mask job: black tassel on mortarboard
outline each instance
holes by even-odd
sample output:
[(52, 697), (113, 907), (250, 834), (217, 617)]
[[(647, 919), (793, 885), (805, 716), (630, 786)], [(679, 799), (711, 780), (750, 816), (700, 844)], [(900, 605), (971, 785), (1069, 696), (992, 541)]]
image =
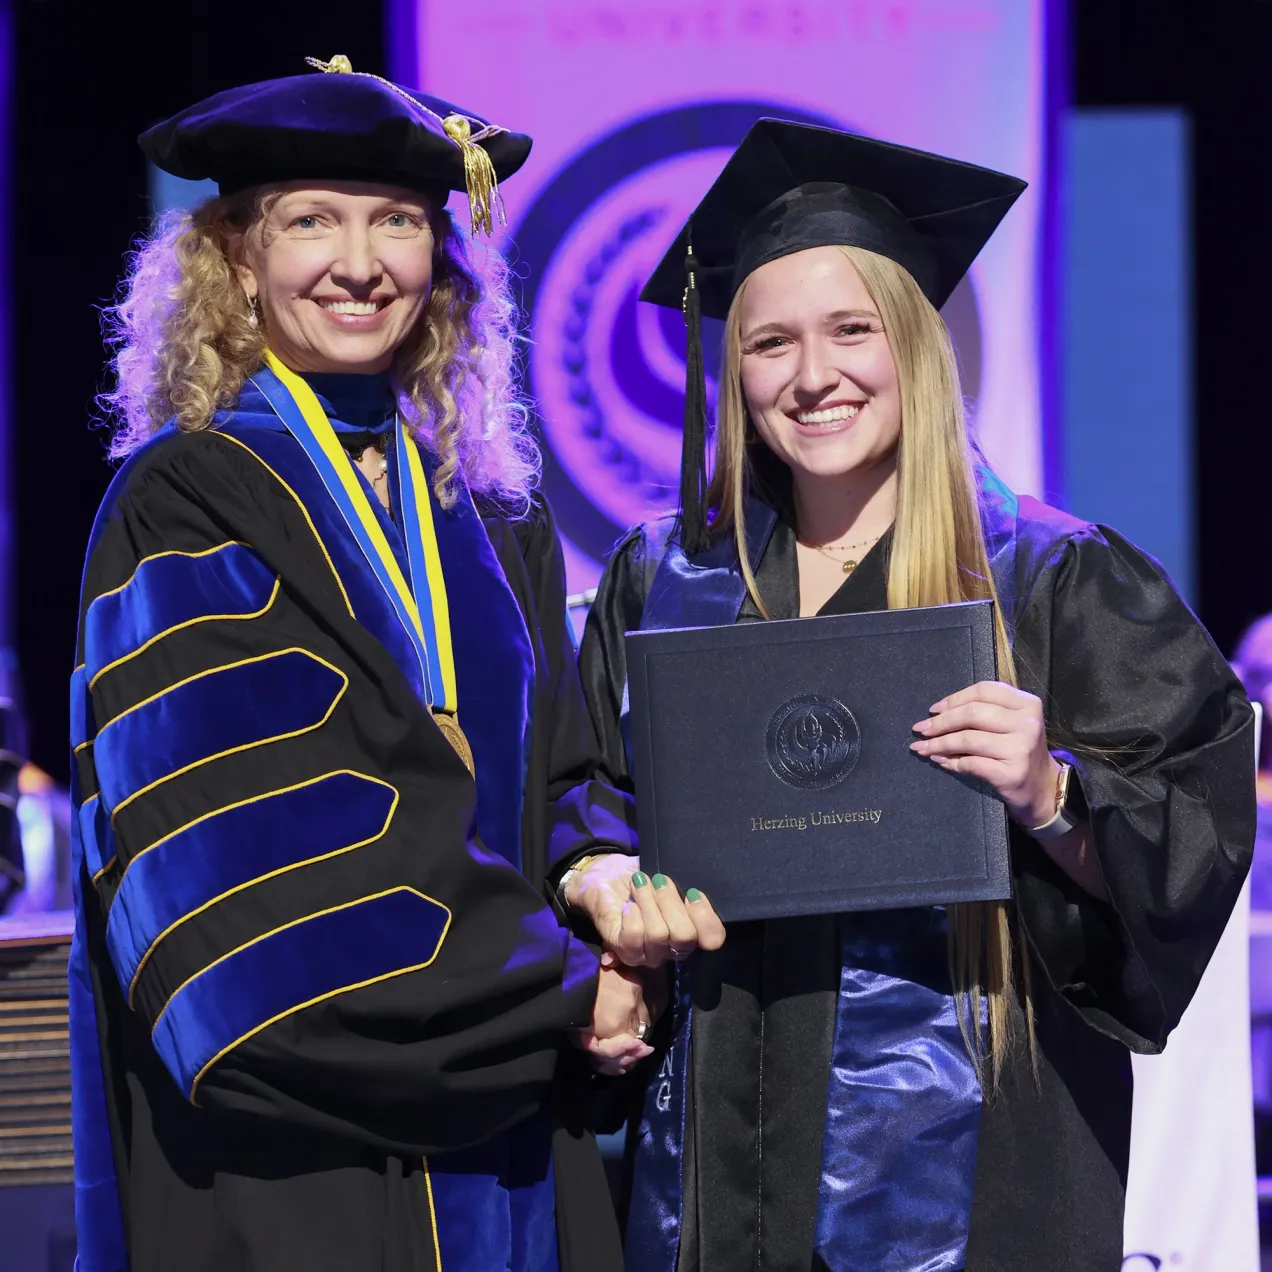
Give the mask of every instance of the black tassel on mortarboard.
[(701, 302), (695, 274), (696, 264), (691, 242), (687, 249), (685, 267), (687, 283), (682, 304), (686, 327), (686, 380), (680, 486), (679, 520), (681, 545), (686, 554), (691, 556), (706, 549), (709, 543), (706, 515), (706, 391), (701, 336)]

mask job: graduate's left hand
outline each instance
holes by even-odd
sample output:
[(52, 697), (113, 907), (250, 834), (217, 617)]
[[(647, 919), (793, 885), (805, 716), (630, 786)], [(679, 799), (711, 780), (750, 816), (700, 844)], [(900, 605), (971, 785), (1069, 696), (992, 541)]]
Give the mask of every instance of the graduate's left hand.
[(640, 869), (639, 858), (613, 853), (594, 857), (573, 881), (565, 902), (590, 918), (606, 950), (628, 967), (661, 967), (665, 962), (684, 960), (697, 949), (716, 950), (725, 942), (725, 931), (707, 896), (692, 887), (682, 897), (673, 880), (663, 875), (647, 876)]
[(1041, 699), (1003, 682), (980, 682), (939, 701), (930, 708), (931, 716), (912, 726), (922, 739), (911, 744), (911, 749), (945, 769), (982, 779), (998, 792), (1014, 821), (1027, 829), (1047, 823), (1055, 812), (1060, 767), (1048, 750)]

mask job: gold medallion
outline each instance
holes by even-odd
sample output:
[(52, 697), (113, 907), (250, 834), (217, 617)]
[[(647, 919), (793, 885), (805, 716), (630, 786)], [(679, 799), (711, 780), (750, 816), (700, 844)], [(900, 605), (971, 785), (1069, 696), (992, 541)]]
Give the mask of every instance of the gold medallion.
[(849, 559), (843, 562), (842, 571), (846, 574), (851, 574), (857, 567), (859, 563), (857, 560)]
[(455, 716), (438, 710), (433, 710), (433, 718), (442, 734), (464, 763), (471, 775), (475, 776), (475, 766), (471, 747)]

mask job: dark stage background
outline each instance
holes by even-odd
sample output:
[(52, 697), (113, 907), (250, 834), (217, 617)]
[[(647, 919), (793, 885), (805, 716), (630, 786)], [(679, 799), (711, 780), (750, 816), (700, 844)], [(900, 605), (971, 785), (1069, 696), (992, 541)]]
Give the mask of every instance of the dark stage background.
[(172, 2), (92, 0), (18, 0), (15, 17), (12, 250), (14, 332), (12, 438), (17, 555), (12, 613), (30, 724), (30, 759), (62, 782), (67, 778), (68, 675), (72, 666), (79, 577), (93, 515), (110, 479), (104, 429), (90, 429), (96, 393), (104, 386), (98, 307), (112, 296), (131, 240), (146, 227), (148, 212), (146, 167), (135, 137), (148, 126), (206, 95), (243, 83), (306, 71), (303, 58), (345, 52), (358, 68), (384, 74), (384, 32), (378, 3), (311, 0), (302, 5), (265, 0), (238, 7), (191, 0)]

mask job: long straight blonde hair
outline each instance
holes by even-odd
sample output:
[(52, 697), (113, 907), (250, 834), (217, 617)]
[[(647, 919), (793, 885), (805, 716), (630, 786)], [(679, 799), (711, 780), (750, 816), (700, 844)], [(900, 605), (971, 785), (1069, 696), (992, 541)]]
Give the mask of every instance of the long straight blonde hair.
[[(879, 311), (898, 375), (902, 421), (897, 456), (897, 507), (888, 572), (888, 608), (904, 608), (986, 599), (997, 601), (980, 515), (973, 453), (967, 430), (956, 359), (945, 323), (907, 271), (892, 260), (861, 248), (840, 248), (855, 268)], [(1012, 935), (1006, 903), (986, 902), (951, 906), (949, 932), (951, 973), (960, 1004), (960, 1026), (982, 1081), (995, 1090), (1014, 1040), (1010, 995), (1014, 992)], [(732, 528), (747, 588), (760, 613), (768, 617), (747, 553), (744, 508), (745, 493), (756, 479), (747, 444), (750, 423), (741, 385), (741, 306), (745, 283), (733, 300), (725, 325), (723, 369), (717, 403), (716, 460), (708, 495), (713, 535)], [(1016, 673), (1000, 605), (994, 605), (998, 679), (1015, 685)], [(1033, 1017), (1028, 988), (1028, 965), (1022, 949), (1020, 967), (1031, 1050), (1033, 1042)]]

